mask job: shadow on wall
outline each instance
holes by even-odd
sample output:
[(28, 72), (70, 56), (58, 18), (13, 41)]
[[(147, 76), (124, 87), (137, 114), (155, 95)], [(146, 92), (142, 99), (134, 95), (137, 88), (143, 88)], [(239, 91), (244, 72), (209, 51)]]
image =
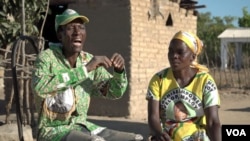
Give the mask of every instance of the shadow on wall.
[(0, 115), (6, 115), (6, 109), (5, 108), (6, 104), (5, 100), (1, 99), (0, 102), (0, 108), (1, 106), (0, 111)]

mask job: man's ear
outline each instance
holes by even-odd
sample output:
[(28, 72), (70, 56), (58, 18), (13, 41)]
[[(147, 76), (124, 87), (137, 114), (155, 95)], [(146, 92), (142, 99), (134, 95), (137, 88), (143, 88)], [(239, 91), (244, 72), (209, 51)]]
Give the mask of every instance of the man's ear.
[(61, 32), (57, 32), (57, 34), (56, 34), (59, 41), (63, 40), (62, 39), (62, 37)]

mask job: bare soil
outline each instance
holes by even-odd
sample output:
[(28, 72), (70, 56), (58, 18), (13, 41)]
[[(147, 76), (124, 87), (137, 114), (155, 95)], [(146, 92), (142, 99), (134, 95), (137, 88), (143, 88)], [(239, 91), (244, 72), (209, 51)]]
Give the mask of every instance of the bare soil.
[[(224, 90), (220, 90), (221, 106), (219, 110), (219, 114), (220, 118), (222, 124), (250, 124), (250, 90), (234, 89), (222, 89)], [(149, 134), (149, 129), (148, 131), (147, 121), (143, 120), (139, 121), (139, 120), (128, 119), (121, 117), (117, 118), (111, 117), (95, 116), (91, 116), (90, 115), (89, 120), (97, 124), (108, 127), (108, 128), (123, 131), (139, 133), (145, 136), (146, 138)], [(5, 118), (5, 113), (2, 112), (5, 110), (0, 110), (1, 111), (0, 116), (0, 123), (4, 124)], [(12, 114), (10, 118), (13, 122), (16, 119), (15, 114)], [(4, 107), (3, 102), (4, 101), (0, 100), (1, 109), (5, 108)], [(14, 125), (13, 128), (15, 127)]]
[[(231, 89), (224, 89), (219, 91), (221, 100), (221, 105), (219, 111), (219, 113), (221, 124), (245, 124), (243, 125), (250, 124), (250, 89), (246, 90), (239, 89), (235, 89), (229, 88)], [(130, 131), (140, 133), (146, 137), (149, 135), (149, 129), (148, 131), (147, 121), (129, 120), (130, 119), (120, 118), (100, 117), (91, 117), (91, 121), (92, 120), (96, 123), (115, 129), (119, 130)]]
[(250, 117), (249, 119), (250, 113), (250, 89), (243, 90), (241, 89), (225, 89), (220, 91), (221, 99), (221, 107), (219, 112), (222, 125), (223, 124), (250, 124)]

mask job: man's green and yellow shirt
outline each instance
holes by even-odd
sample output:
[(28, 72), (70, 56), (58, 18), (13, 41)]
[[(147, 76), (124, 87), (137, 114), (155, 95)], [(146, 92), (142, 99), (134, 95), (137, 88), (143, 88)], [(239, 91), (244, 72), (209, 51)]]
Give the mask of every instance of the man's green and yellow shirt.
[[(96, 134), (106, 128), (97, 125), (86, 120), (90, 102), (90, 97), (95, 96), (110, 99), (117, 99), (122, 97), (128, 85), (127, 79), (125, 71), (121, 73), (117, 73), (114, 71), (112, 75), (103, 67), (99, 67), (95, 70), (88, 72), (85, 66), (92, 58), (92, 54), (82, 51), (78, 57), (75, 68), (71, 68), (69, 63), (62, 53), (62, 46), (59, 44), (53, 44), (47, 49), (41, 52), (36, 59), (34, 66), (34, 70), (32, 74), (32, 88), (36, 98), (37, 111), (40, 113), (38, 129), (39, 131), (38, 140), (55, 141), (59, 140), (72, 129), (81, 130), (85, 127), (93, 134)], [(107, 94), (102, 92), (107, 90)]]

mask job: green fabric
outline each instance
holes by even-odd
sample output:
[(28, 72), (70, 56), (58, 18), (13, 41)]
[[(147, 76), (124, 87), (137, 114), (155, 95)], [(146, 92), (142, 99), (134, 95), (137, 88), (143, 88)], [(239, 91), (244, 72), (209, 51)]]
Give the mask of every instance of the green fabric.
[(84, 23), (88, 23), (89, 21), (89, 19), (85, 16), (80, 15), (75, 11), (71, 9), (67, 9), (60, 15), (56, 15), (55, 22), (55, 28), (56, 32), (57, 30), (60, 25), (64, 25), (74, 20), (75, 19), (80, 18)]
[[(66, 134), (73, 129), (81, 130), (83, 127), (82, 125), (86, 126), (89, 131), (93, 132), (103, 127), (101, 127), (93, 123), (87, 121), (87, 114), (89, 106), (91, 96), (95, 96), (110, 99), (116, 99), (121, 98), (125, 91), (128, 85), (127, 78), (125, 71), (121, 74), (114, 72), (112, 76), (105, 68), (101, 67), (95, 70), (88, 73), (86, 70), (85, 66), (91, 59), (94, 56), (86, 52), (82, 52), (77, 59), (76, 68), (71, 68), (69, 63), (63, 55), (61, 46), (54, 45), (40, 53), (37, 58), (34, 65), (35, 68), (32, 74), (32, 89), (35, 94), (37, 110), (40, 111), (43, 100), (47, 97), (64, 90), (67, 88), (72, 87), (75, 91), (76, 105), (76, 109), (73, 115), (64, 121), (58, 120), (52, 120), (46, 116), (44, 110), (42, 110), (39, 122), (39, 135), (38, 139), (42, 140), (51, 141), (58, 141)], [(105, 96), (100, 92), (99, 85), (104, 82), (107, 82), (108, 92)], [(67, 76), (67, 78), (63, 77)]]

